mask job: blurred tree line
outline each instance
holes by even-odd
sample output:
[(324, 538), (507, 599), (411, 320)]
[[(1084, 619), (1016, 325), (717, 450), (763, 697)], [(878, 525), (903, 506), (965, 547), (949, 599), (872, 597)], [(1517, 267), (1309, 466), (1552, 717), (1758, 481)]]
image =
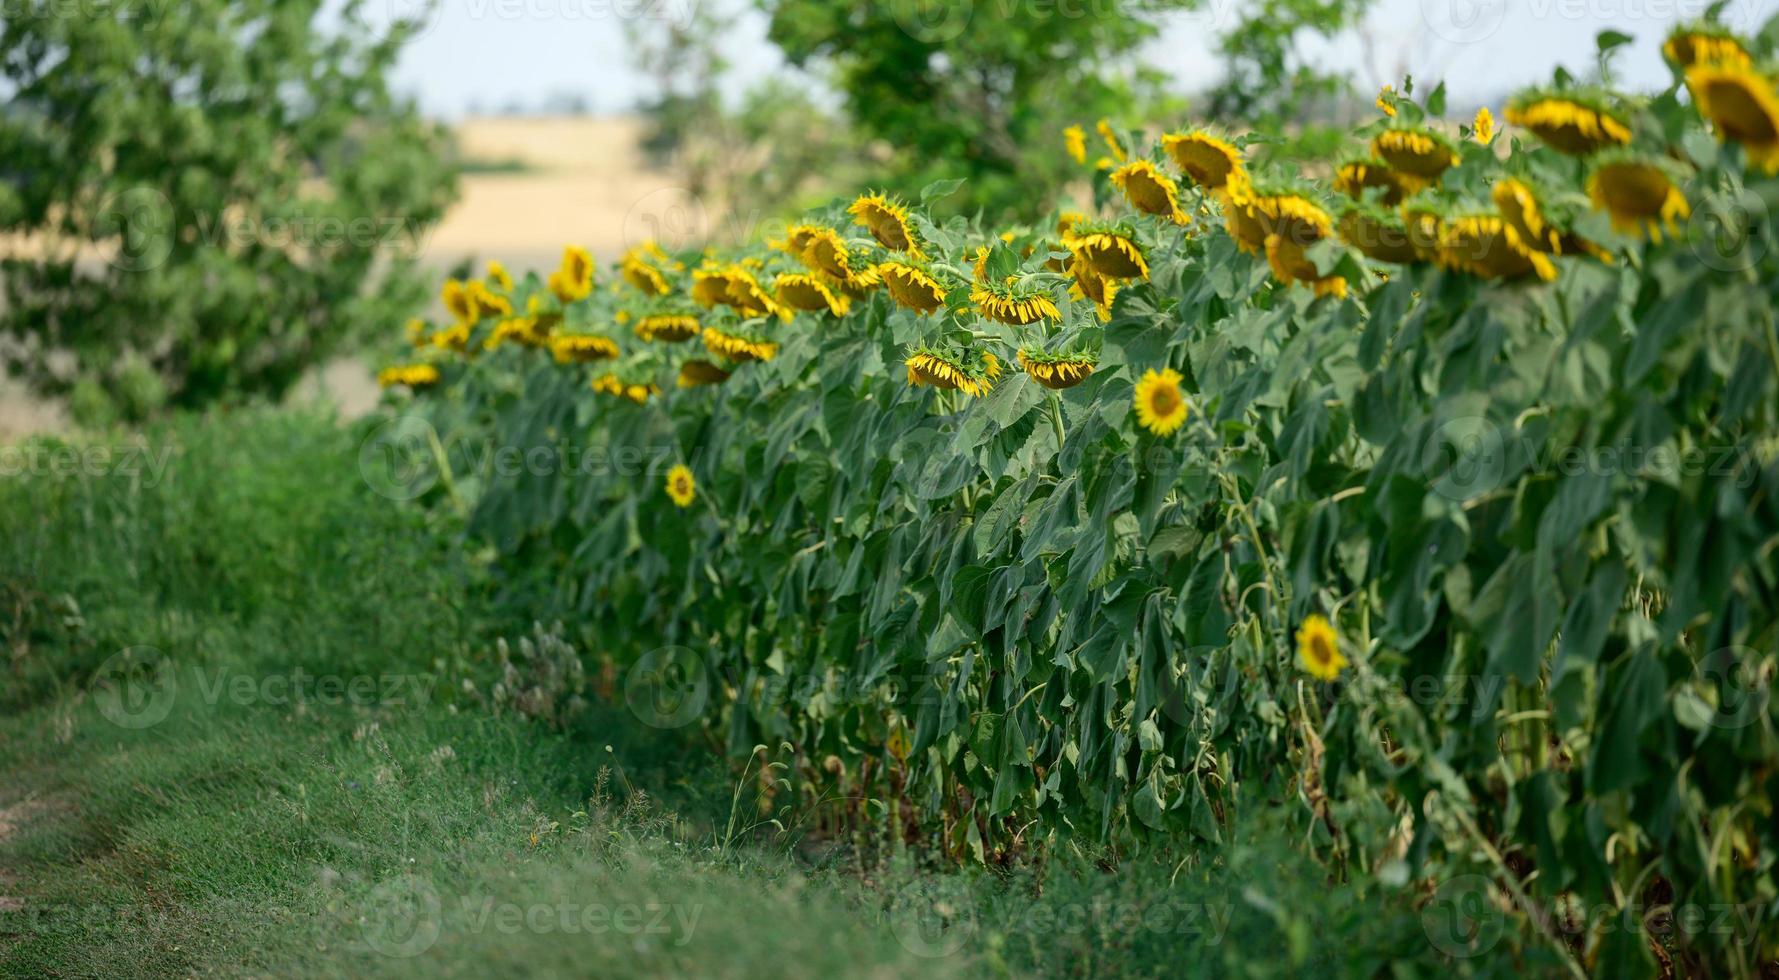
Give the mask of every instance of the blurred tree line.
[(387, 76), (414, 23), (379, 31), (366, 15), (366, 0), (188, 0), (178, 3), (68, 3), (61, 0), (8, 0), (0, 34), (0, 224), (0, 360), (43, 393), (67, 396), (79, 422), (140, 419), (166, 406), (194, 406), (242, 395), (280, 396), (309, 368), (371, 330), (386, 331), (431, 292), (411, 261), (455, 191), (445, 133), (389, 90)]
[[(712, 4), (691, 4), (682, 21), (633, 25), (637, 64), (657, 80), (657, 96), (644, 107), (654, 126), (648, 147), (660, 159), (674, 158), (698, 193), (752, 209), (794, 211), (864, 185), (911, 197), (937, 178), (965, 177), (967, 183), (945, 205), (1019, 221), (1042, 212), (1080, 171), (1061, 149), (1062, 129), (1104, 118), (1126, 125), (1212, 121), (1293, 133), (1287, 144), (1266, 147), (1262, 154), (1282, 155), (1326, 143), (1337, 130), (1319, 115), (1352, 95), (1348, 79), (1316, 68), (1301, 52), (1305, 39), (1332, 36), (1357, 25), (1373, 0), (1258, 0), (1228, 9), (1228, 23), (1190, 0), (751, 0), (768, 19), (768, 36), (788, 61), (835, 95), (834, 105), (820, 104), (806, 88), (779, 78), (732, 97), (719, 43), (734, 27), (739, 11)], [(1167, 19), (1191, 12), (1214, 31), (1223, 80), (1195, 101), (1183, 100), (1170, 79), (1137, 56), (1145, 45), (1155, 44)]]

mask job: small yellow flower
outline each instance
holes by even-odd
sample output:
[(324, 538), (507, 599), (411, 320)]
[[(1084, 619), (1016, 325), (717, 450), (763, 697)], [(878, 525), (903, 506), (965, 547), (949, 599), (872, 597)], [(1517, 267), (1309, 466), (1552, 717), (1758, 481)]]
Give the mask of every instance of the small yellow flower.
[(1493, 116), (1489, 108), (1485, 106), (1478, 109), (1473, 121), (1472, 132), (1473, 139), (1479, 144), (1485, 146), (1490, 145), (1495, 134), (1495, 125)]
[(1078, 164), (1086, 164), (1086, 137), (1085, 132), (1080, 125), (1071, 125), (1063, 131), (1065, 146), (1068, 155)]
[(1096, 124), (1096, 130), (1107, 146), (1113, 159), (1118, 163), (1122, 163), (1127, 159), (1127, 155), (1108, 119), (1102, 118)]
[(1135, 387), (1134, 408), (1140, 425), (1159, 436), (1169, 435), (1183, 426), (1188, 416), (1188, 404), (1180, 388), (1183, 376), (1170, 368), (1161, 371), (1147, 370)]
[(1398, 114), (1395, 106), (1396, 94), (1392, 85), (1383, 85), (1375, 101), (1376, 106), (1385, 116), (1393, 118)]
[(671, 468), (667, 475), (665, 487), (667, 493), (677, 507), (684, 508), (689, 507), (695, 499), (696, 484), (691, 470), (683, 464), (678, 464)]
[(1320, 680), (1334, 681), (1348, 661), (1340, 652), (1335, 631), (1325, 616), (1311, 613), (1303, 622), (1296, 634), (1300, 661), (1308, 672)]

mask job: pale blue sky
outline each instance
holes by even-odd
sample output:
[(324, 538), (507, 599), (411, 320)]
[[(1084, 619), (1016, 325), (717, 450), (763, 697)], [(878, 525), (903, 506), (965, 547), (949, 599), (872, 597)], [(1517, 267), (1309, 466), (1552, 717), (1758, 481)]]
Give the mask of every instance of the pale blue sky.
[[(515, 103), (532, 108), (554, 93), (579, 95), (598, 113), (626, 111), (648, 90), (626, 58), (625, 23), (633, 18), (684, 18), (693, 3), (715, 3), (743, 13), (726, 43), (737, 88), (784, 68), (774, 48), (765, 40), (763, 19), (746, 0), (445, 0), (428, 29), (403, 56), (397, 83), (418, 96), (426, 111), (443, 116), (463, 115), (473, 104), (489, 110)], [(1702, 15), (1706, 0), (1378, 0), (1364, 30), (1314, 48), (1317, 61), (1349, 72), (1367, 87), (1393, 80), (1405, 69), (1427, 83), (1446, 76), (1454, 105), (1493, 100), (1519, 85), (1545, 80), (1558, 62), (1580, 72), (1591, 66), (1594, 34), (1610, 27), (1638, 39), (1617, 61), (1623, 84), (1634, 89), (1656, 86), (1667, 79), (1657, 48), (1670, 24)], [(1185, 92), (1203, 88), (1217, 77), (1210, 39), (1239, 14), (1243, 0), (1205, 0), (1202, 11), (1172, 17), (1159, 41), (1140, 53), (1142, 58), (1177, 79)], [(991, 27), (1003, 3), (1042, 3), (1045, 10), (1073, 11), (1106, 0), (960, 0), (971, 12), (964, 29)], [(1779, 8), (1779, 0), (1729, 0), (1722, 19), (1740, 32), (1753, 33)], [(391, 16), (424, 6), (423, 0), (382, 0)]]

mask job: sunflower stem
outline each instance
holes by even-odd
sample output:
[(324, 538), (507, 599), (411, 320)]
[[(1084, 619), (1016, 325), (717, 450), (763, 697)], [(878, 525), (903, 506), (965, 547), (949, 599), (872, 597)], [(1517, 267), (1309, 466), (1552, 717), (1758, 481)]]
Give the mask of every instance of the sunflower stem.
[(1058, 454), (1061, 454), (1065, 438), (1065, 431), (1060, 404), (1060, 397), (1056, 391), (1052, 390), (1048, 392), (1049, 414), (1056, 440)]

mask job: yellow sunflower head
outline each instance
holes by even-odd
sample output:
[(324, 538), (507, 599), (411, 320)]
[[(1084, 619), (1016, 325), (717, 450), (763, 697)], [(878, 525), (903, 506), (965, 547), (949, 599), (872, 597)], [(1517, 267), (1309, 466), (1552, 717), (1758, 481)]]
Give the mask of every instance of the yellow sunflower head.
[(731, 372), (720, 367), (711, 361), (700, 359), (689, 359), (681, 364), (678, 372), (676, 384), (678, 388), (688, 388), (721, 383), (731, 377)]
[(839, 294), (815, 275), (803, 273), (780, 273), (774, 283), (775, 297), (780, 304), (790, 309), (808, 312), (827, 312), (837, 317), (844, 317), (850, 309), (850, 300), (843, 294)]
[(1079, 384), (1092, 374), (1097, 364), (1097, 359), (1088, 355), (1077, 353), (1055, 353), (1023, 348), (1016, 353), (1016, 360), (1024, 372), (1040, 385), (1055, 390), (1067, 389)]
[(1562, 153), (1574, 156), (1585, 156), (1606, 148), (1628, 144), (1633, 136), (1627, 120), (1611, 107), (1607, 95), (1585, 92), (1549, 92), (1535, 90), (1515, 96), (1506, 110), (1506, 122), (1530, 131), (1546, 144)]
[(562, 333), (550, 337), (548, 344), (554, 358), (558, 363), (584, 363), (618, 358), (620, 349), (610, 338), (593, 334), (572, 334)]
[(1017, 277), (1010, 277), (1002, 283), (979, 281), (972, 286), (970, 297), (978, 313), (986, 319), (1015, 326), (1033, 323), (1043, 320), (1059, 320), (1062, 314), (1047, 291), (1037, 286), (1017, 284)]
[(1425, 185), (1425, 181), (1397, 172), (1381, 161), (1369, 158), (1348, 159), (1337, 166), (1333, 183), (1336, 191), (1355, 200), (1363, 200), (1369, 191), (1375, 191), (1378, 200), (1388, 206), (1393, 206)]
[(1072, 253), (1065, 269), (1074, 281), (1070, 288), (1070, 296), (1074, 299), (1087, 299), (1095, 305), (1097, 317), (1103, 322), (1109, 321), (1118, 286), (1117, 281), (1105, 277), (1094, 271), (1078, 253)]
[(1151, 369), (1146, 371), (1135, 387), (1133, 402), (1138, 424), (1158, 436), (1167, 436), (1181, 428), (1188, 418), (1189, 405), (1180, 387), (1183, 376), (1169, 367), (1158, 371)]
[(1386, 84), (1381, 89), (1373, 104), (1386, 116), (1392, 118), (1397, 117), (1397, 110), (1396, 106), (1397, 96), (1393, 86)]
[(1741, 144), (1750, 163), (1770, 174), (1779, 172), (1779, 97), (1770, 78), (1747, 64), (1703, 63), (1686, 70), (1686, 82), (1700, 114), (1711, 122), (1720, 140)]
[(1662, 47), (1663, 56), (1671, 64), (1683, 70), (1702, 64), (1716, 64), (1748, 67), (1753, 61), (1752, 56), (1735, 35), (1719, 25), (1704, 22), (1688, 26), (1677, 26), (1669, 35)]
[(1491, 144), (1495, 134), (1495, 121), (1492, 113), (1488, 106), (1483, 106), (1477, 110), (1472, 123), (1471, 136), (1479, 145), (1486, 146)]
[(909, 383), (914, 386), (928, 386), (946, 390), (957, 390), (971, 397), (979, 397), (991, 391), (1001, 372), (998, 360), (987, 352), (950, 352), (921, 347), (912, 351), (905, 362)]
[(1349, 662), (1340, 651), (1337, 636), (1331, 624), (1326, 617), (1320, 614), (1311, 614), (1302, 623), (1296, 633), (1296, 639), (1300, 661), (1306, 671), (1318, 679), (1327, 682), (1334, 681)]
[(1071, 125), (1063, 130), (1065, 148), (1070, 158), (1077, 164), (1086, 164), (1086, 134), (1080, 125)]
[(438, 383), (441, 376), (439, 370), (431, 364), (420, 363), (416, 364), (393, 366), (379, 372), (377, 381), (381, 387), (405, 386), (411, 388), (427, 387)]
[(1173, 180), (1162, 173), (1149, 160), (1137, 159), (1120, 166), (1110, 174), (1110, 179), (1123, 193), (1133, 208), (1146, 214), (1164, 217), (1176, 224), (1187, 224), (1190, 219), (1179, 207), (1177, 186)]
[(1247, 184), (1247, 173), (1242, 154), (1234, 145), (1208, 132), (1201, 130), (1167, 135), (1162, 138), (1163, 149), (1186, 176), (1207, 193), (1226, 194)]
[(513, 281), (510, 274), (503, 263), (496, 260), (488, 262), (486, 280), (502, 293), (510, 293), (513, 289)]
[(1307, 256), (1306, 245), (1277, 233), (1266, 236), (1264, 244), (1266, 258), (1275, 277), (1285, 284), (1299, 284), (1310, 286), (1318, 296), (1327, 295), (1344, 298), (1349, 290), (1345, 277), (1333, 274), (1324, 276), (1320, 274), (1314, 262)]
[(1497, 214), (1474, 213), (1449, 218), (1442, 226), (1437, 255), (1439, 263), (1484, 279), (1507, 280), (1531, 276), (1548, 281), (1556, 278), (1556, 268), (1549, 255), (1532, 247), (1523, 240), (1516, 229)]
[(919, 239), (910, 221), (906, 207), (899, 202), (880, 194), (872, 194), (858, 197), (848, 209), (856, 224), (864, 226), (882, 246), (892, 251), (907, 253), (918, 258), (922, 256)]
[(429, 326), (423, 318), (416, 317), (408, 320), (405, 325), (404, 332), (408, 342), (412, 346), (424, 346), (428, 341)]
[(902, 307), (923, 314), (930, 314), (944, 305), (946, 291), (933, 276), (918, 264), (900, 260), (890, 260), (879, 264), (875, 268), (892, 300)]
[(677, 464), (668, 471), (665, 483), (665, 491), (674, 504), (681, 508), (689, 507), (694, 501), (696, 493), (696, 483), (691, 470), (685, 464)]
[(773, 359), (778, 352), (778, 345), (733, 329), (726, 330), (713, 327), (706, 327), (702, 336), (703, 343), (712, 354), (738, 363), (753, 361), (767, 361)]
[(1115, 281), (1148, 278), (1149, 268), (1144, 251), (1137, 243), (1130, 229), (1119, 226), (1077, 226), (1070, 247), (1073, 254), (1098, 276)]
[(1107, 118), (1101, 118), (1096, 124), (1096, 130), (1107, 147), (1112, 159), (1116, 162), (1121, 163), (1127, 159), (1127, 154), (1116, 132)]
[(635, 334), (646, 342), (680, 343), (698, 336), (701, 328), (697, 317), (687, 312), (664, 312), (649, 314), (638, 318), (633, 327)]
[(1457, 155), (1449, 140), (1436, 130), (1426, 127), (1407, 127), (1397, 126), (1382, 131), (1372, 141), (1372, 152), (1397, 172), (1426, 182), (1434, 180), (1459, 161)]
[(1670, 234), (1678, 232), (1678, 222), (1690, 217), (1690, 207), (1670, 166), (1658, 158), (1621, 152), (1603, 156), (1595, 165), (1588, 180), (1588, 195), (1595, 208), (1607, 212), (1616, 231), (1635, 236), (1645, 236), (1658, 243), (1665, 228)]
[(594, 265), (591, 255), (584, 247), (569, 244), (565, 248), (559, 268), (549, 278), (548, 287), (564, 305), (587, 298), (591, 294)]
[(441, 293), (441, 299), (448, 312), (459, 322), (474, 323), (482, 317), (477, 308), (471, 292), (463, 281), (455, 278), (445, 280)]

